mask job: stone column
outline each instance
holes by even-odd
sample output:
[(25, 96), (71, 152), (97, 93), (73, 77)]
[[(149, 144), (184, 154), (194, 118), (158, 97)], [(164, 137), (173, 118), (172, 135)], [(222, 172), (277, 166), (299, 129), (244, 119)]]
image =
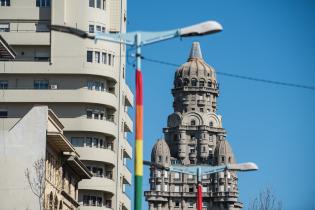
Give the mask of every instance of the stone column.
[(151, 203), (149, 205), (149, 210), (154, 210), (154, 205), (155, 204)]

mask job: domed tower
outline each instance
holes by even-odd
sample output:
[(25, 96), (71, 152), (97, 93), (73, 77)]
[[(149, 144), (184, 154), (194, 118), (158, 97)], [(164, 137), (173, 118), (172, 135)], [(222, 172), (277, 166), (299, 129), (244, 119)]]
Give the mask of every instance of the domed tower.
[[(222, 125), (222, 117), (217, 114), (217, 98), (219, 95), (219, 89), (214, 68), (207, 64), (203, 59), (199, 43), (194, 41), (187, 61), (176, 70), (175, 75), (172, 93), (174, 99), (173, 104), (174, 112), (168, 116), (167, 123), (167, 127), (163, 129), (165, 140), (160, 140), (154, 145), (151, 158), (152, 162), (160, 164), (164, 166), (175, 165), (202, 165), (215, 166), (229, 164), (236, 162), (231, 148), (226, 139), (226, 132)], [(151, 166), (150, 191), (145, 192), (146, 199), (149, 203), (149, 210), (162, 210), (179, 209), (183, 210), (196, 209), (196, 188), (197, 178), (186, 174), (173, 172), (167, 173)], [(243, 206), (238, 202), (237, 179), (236, 174), (229, 171), (217, 173), (202, 177), (203, 191), (203, 202), (204, 210), (234, 210), (239, 209)]]

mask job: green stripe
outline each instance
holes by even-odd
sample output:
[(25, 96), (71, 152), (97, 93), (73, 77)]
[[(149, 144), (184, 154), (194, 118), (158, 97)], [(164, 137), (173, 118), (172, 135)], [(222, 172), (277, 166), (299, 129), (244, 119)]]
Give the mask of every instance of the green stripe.
[(135, 176), (135, 200), (134, 204), (135, 206), (134, 210), (141, 210), (142, 208), (142, 181), (143, 177), (141, 176)]

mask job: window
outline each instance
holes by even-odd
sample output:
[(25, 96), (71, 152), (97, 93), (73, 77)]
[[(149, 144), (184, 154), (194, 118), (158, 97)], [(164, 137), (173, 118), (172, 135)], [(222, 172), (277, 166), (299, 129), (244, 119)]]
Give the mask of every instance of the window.
[(210, 127), (213, 127), (213, 123), (212, 120), (209, 124)]
[(202, 206), (203, 208), (207, 208), (208, 207), (208, 203), (206, 202), (202, 202)]
[(39, 7), (50, 7), (50, 0), (36, 0), (36, 6)]
[(107, 208), (111, 208), (112, 206), (112, 201), (111, 200), (107, 200), (105, 201), (105, 205)]
[(10, 0), (0, 0), (0, 6), (10, 6)]
[(212, 86), (212, 82), (210, 81), (208, 81), (207, 84), (208, 87), (211, 87)]
[(34, 89), (48, 89), (48, 84), (49, 84), (48, 80), (35, 80), (34, 83)]
[(175, 185), (174, 188), (174, 192), (180, 192), (180, 186), (179, 185)]
[(191, 120), (191, 126), (195, 126), (196, 125), (196, 121), (195, 120)]
[(95, 52), (95, 61), (96, 63), (100, 63), (100, 52)]
[(191, 80), (192, 86), (197, 86), (197, 80), (196, 79), (193, 79)]
[(104, 52), (102, 52), (102, 64), (106, 64), (107, 60), (107, 54)]
[(95, 5), (95, 0), (89, 0), (89, 7), (93, 7), (94, 9)]
[(83, 147), (84, 145), (84, 137), (71, 137), (71, 144), (72, 142), (73, 146), (78, 147)]
[(176, 180), (180, 179), (180, 174), (176, 172), (175, 174), (174, 172), (174, 179), (178, 179)]
[(92, 117), (93, 113), (92, 110), (87, 110), (86, 113), (88, 119), (92, 119)]
[(0, 32), (10, 32), (10, 24), (8, 23), (1, 23), (0, 26)]
[(0, 110), (0, 118), (7, 118), (8, 116), (8, 111), (6, 110)]
[(168, 185), (164, 184), (164, 191), (167, 192), (168, 190)]
[(92, 138), (91, 137), (87, 137), (86, 140), (86, 147), (92, 147)]
[(194, 186), (189, 186), (189, 192), (192, 193), (194, 192)]
[(49, 27), (47, 22), (39, 22), (35, 24), (36, 30), (36, 32), (48, 32), (49, 31)]
[(96, 28), (96, 30), (97, 32), (101, 32), (101, 26), (97, 25)]
[(8, 81), (6, 80), (0, 80), (0, 89), (8, 89)]
[(105, 10), (106, 8), (106, 0), (103, 0), (103, 5), (102, 9)]
[(158, 162), (161, 162), (162, 161), (162, 157), (160, 156), (158, 156)]
[(105, 33), (105, 27), (102, 27), (102, 33)]
[(93, 62), (93, 51), (87, 51), (87, 62)]
[(109, 52), (108, 57), (108, 65), (112, 65), (112, 56)]
[(180, 207), (180, 201), (176, 200), (178, 201), (175, 201), (175, 206), (176, 208)]
[(202, 192), (208, 192), (208, 187), (205, 185), (203, 185), (202, 188)]
[(96, 6), (97, 8), (101, 8), (101, 0), (96, 0)]
[(89, 33), (94, 33), (94, 25), (90, 24), (89, 27)]
[(193, 201), (189, 201), (188, 204), (188, 208), (194, 208), (194, 202)]
[(201, 87), (204, 87), (205, 82), (202, 80), (199, 82), (199, 86)]

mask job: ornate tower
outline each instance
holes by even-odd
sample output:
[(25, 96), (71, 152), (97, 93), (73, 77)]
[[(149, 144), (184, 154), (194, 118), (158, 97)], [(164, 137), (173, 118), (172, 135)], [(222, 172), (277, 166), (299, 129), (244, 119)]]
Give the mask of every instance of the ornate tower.
[[(236, 162), (231, 148), (226, 138), (226, 132), (222, 125), (222, 117), (216, 113), (217, 107), (217, 98), (219, 95), (219, 87), (216, 79), (215, 70), (203, 60), (199, 42), (194, 42), (187, 62), (176, 70), (172, 92), (174, 98), (173, 107), (175, 112), (168, 116), (167, 127), (163, 129), (165, 140), (158, 140), (152, 150), (151, 161), (166, 166), (171, 164), (194, 165), (205, 164), (214, 166), (227, 164)], [(197, 178), (193, 176), (189, 175), (166, 171), (151, 167), (150, 182), (150, 191), (145, 192), (145, 197), (149, 204), (149, 210), (181, 210), (196, 209), (196, 190)], [(237, 176), (234, 172), (226, 171), (202, 177), (203, 189), (203, 209), (212, 210), (228, 210), (241, 209), (242, 205), (238, 200)]]

